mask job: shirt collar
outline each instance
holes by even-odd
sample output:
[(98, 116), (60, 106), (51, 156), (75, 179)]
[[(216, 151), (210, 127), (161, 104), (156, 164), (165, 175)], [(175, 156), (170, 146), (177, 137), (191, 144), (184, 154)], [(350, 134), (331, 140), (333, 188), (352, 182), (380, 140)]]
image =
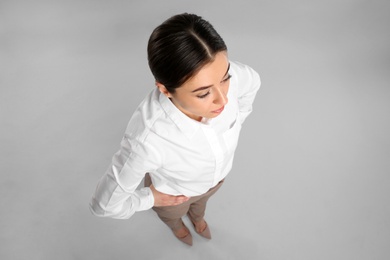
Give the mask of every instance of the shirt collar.
[(160, 92), (159, 93), (159, 102), (161, 105), (166, 114), (172, 121), (180, 130), (182, 132), (186, 135), (187, 138), (191, 139), (198, 130), (201, 127), (202, 123), (192, 119), (186, 115), (175, 106), (168, 97), (167, 97)]

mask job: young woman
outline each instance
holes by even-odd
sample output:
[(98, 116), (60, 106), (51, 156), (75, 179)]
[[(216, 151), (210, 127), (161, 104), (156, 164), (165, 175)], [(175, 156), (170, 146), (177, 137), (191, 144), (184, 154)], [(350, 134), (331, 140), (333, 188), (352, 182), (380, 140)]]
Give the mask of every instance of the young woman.
[[(231, 168), (242, 123), (250, 113), (256, 93), (260, 86), (260, 79), (257, 73), (248, 66), (229, 60), (225, 43), (212, 25), (197, 15), (185, 13), (171, 17), (155, 29), (151, 35), (148, 44), (148, 59), (150, 68), (155, 78), (156, 87), (139, 106), (131, 118), (121, 143), (121, 148), (113, 157), (111, 165), (98, 184), (90, 204), (91, 212), (98, 216), (126, 219), (131, 217), (136, 212), (153, 208), (164, 223), (170, 227), (177, 238), (188, 245), (192, 245), (192, 235), (181, 219), (186, 214), (193, 224), (195, 231), (205, 238), (211, 239), (210, 230), (204, 218), (207, 200), (219, 189)], [(137, 189), (143, 178), (145, 187)]]

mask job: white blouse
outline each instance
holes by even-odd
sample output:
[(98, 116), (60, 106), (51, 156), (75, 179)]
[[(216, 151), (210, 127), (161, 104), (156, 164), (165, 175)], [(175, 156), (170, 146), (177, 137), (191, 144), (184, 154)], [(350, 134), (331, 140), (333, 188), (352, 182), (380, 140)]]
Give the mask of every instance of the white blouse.
[(137, 211), (150, 209), (154, 204), (153, 195), (149, 187), (137, 189), (146, 173), (150, 174), (154, 187), (160, 192), (173, 195), (184, 195), (189, 197), (203, 194), (225, 177), (231, 169), (234, 155), (242, 123), (251, 112), (254, 99), (260, 85), (259, 75), (252, 68), (237, 62), (231, 62), (229, 72), (232, 76), (228, 93), (228, 102), (220, 115), (212, 119), (204, 119), (200, 122), (192, 119), (184, 114), (164, 95), (156, 88), (147, 96), (134, 113), (128, 125), (121, 143), (121, 148), (113, 157), (112, 162), (105, 174), (100, 180), (90, 203), (90, 208), (93, 214), (98, 216), (124, 219), (129, 218)]

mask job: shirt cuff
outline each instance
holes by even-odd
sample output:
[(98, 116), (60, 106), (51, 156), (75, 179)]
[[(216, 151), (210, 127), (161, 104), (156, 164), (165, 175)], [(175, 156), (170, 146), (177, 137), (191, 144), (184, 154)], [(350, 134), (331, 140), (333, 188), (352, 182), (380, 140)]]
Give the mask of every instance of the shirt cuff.
[(136, 190), (133, 194), (131, 198), (132, 198), (132, 204), (135, 211), (142, 211), (147, 210), (153, 207), (154, 205), (154, 199), (153, 194), (150, 188), (149, 187), (145, 187), (138, 190)]

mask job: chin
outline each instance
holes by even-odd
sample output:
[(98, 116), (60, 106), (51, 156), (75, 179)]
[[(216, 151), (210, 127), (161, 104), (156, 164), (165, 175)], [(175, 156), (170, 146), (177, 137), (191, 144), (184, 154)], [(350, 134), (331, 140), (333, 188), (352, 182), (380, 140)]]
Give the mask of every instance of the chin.
[(206, 117), (207, 118), (215, 118), (219, 116), (221, 114), (211, 114)]

